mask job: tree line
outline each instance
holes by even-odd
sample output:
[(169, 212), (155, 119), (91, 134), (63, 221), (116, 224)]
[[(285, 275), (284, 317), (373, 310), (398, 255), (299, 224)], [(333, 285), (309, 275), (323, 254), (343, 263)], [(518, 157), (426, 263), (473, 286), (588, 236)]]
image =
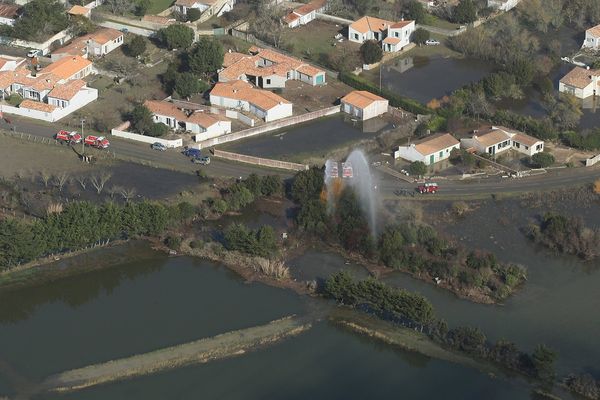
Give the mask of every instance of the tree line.
[(348, 272), (341, 271), (332, 275), (326, 280), (323, 290), (323, 294), (341, 304), (376, 315), (380, 318), (411, 328), (420, 330), (435, 342), (475, 357), (493, 362), (507, 368), (547, 382), (552, 382), (556, 376), (554, 366), (557, 354), (545, 345), (538, 345), (530, 355), (522, 351), (513, 343), (502, 339), (492, 344), (480, 329), (466, 326), (449, 329), (445, 321), (436, 318), (434, 309), (430, 302), (420, 294), (407, 292), (406, 290), (394, 288), (372, 278), (355, 282)]
[(195, 211), (183, 203), (177, 206), (169, 206), (154, 202), (144, 201), (139, 203), (129, 202), (121, 206), (111, 202), (97, 205), (87, 202), (71, 202), (56, 212), (51, 212), (45, 217), (32, 220), (22, 220), (11, 218), (0, 220), (0, 269), (6, 269), (52, 254), (81, 249), (101, 241), (147, 236), (158, 236), (174, 223), (187, 218)]

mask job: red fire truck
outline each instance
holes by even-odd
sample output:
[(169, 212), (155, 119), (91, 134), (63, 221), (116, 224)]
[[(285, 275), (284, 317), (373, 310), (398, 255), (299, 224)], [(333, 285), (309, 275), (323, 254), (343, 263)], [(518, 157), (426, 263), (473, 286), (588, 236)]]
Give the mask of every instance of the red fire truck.
[(81, 143), (82, 137), (81, 135), (74, 131), (71, 132), (63, 130), (61, 130), (55, 135), (55, 139), (60, 141), (77, 144), (77, 143)]
[(437, 183), (426, 183), (419, 185), (417, 189), (421, 194), (429, 194), (427, 193), (435, 194), (438, 190), (439, 188)]
[(105, 149), (109, 147), (110, 145), (109, 141), (104, 137), (102, 136), (96, 136), (90, 135), (85, 138), (84, 143), (86, 145), (100, 149)]

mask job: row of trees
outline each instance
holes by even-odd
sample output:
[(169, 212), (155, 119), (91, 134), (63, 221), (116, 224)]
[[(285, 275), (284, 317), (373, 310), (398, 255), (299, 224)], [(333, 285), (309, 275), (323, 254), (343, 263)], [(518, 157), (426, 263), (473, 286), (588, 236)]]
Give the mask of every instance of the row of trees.
[(129, 202), (122, 206), (109, 202), (99, 206), (88, 202), (73, 202), (44, 217), (30, 222), (9, 218), (0, 221), (0, 268), (5, 269), (51, 254), (79, 249), (100, 241), (141, 236), (158, 236), (177, 220), (189, 218), (190, 209), (184, 205), (173, 207), (157, 203), (144, 201), (139, 203)]
[(487, 253), (471, 252), (439, 236), (437, 232), (429, 226), (412, 223), (393, 224), (387, 225), (378, 238), (374, 238), (368, 222), (352, 189), (346, 188), (341, 192), (332, 212), (328, 212), (326, 204), (321, 200), (323, 188), (323, 172), (320, 168), (298, 173), (291, 187), (291, 198), (300, 205), (296, 220), (300, 229), (323, 238), (335, 238), (346, 250), (360, 253), (372, 259), (377, 258), (388, 267), (407, 271), (432, 279), (441, 279), (449, 286), (458, 291), (468, 292), (474, 289), (491, 298), (502, 299), (510, 295), (517, 286), (524, 282), (527, 273), (521, 266), (499, 263), (492, 254)]
[(394, 288), (372, 278), (356, 282), (348, 272), (341, 271), (332, 275), (326, 280), (323, 291), (324, 295), (335, 300), (341, 304), (372, 313), (383, 319), (390, 320), (411, 328), (419, 328), (433, 340), (441, 344), (476, 357), (489, 360), (510, 369), (518, 371), (545, 381), (552, 381), (555, 375), (554, 368), (556, 353), (544, 345), (537, 346), (531, 355), (520, 351), (514, 343), (503, 340), (491, 344), (479, 328), (465, 327), (457, 327), (450, 330), (445, 321), (436, 319), (433, 307), (429, 301), (421, 295)]
[(21, 16), (15, 22), (13, 26), (7, 25), (1, 25), (0, 30), (0, 35), (16, 38), (29, 41), (37, 41), (42, 42), (46, 40), (51, 36), (65, 29), (69, 26), (69, 22), (64, 5), (60, 2), (56, 0), (33, 0), (25, 4), (21, 9)]

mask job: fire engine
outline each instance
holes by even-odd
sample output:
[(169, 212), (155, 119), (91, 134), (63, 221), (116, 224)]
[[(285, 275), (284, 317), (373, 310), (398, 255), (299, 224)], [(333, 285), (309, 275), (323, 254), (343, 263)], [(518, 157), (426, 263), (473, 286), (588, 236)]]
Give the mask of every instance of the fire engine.
[(90, 135), (85, 138), (84, 143), (86, 145), (100, 149), (104, 149), (108, 148), (110, 144), (109, 142), (105, 137), (101, 136), (96, 136)]
[(74, 143), (76, 144), (81, 142), (82, 138), (81, 135), (74, 131), (71, 132), (63, 130), (61, 130), (55, 135), (55, 139), (61, 141), (65, 142)]
[(346, 163), (342, 163), (342, 177), (345, 178), (353, 178), (353, 169), (350, 163), (348, 162), (344, 162)]
[(423, 184), (418, 186), (417, 190), (422, 194), (426, 194), (429, 193), (434, 194), (438, 191), (438, 187), (439, 188), (437, 183), (425, 183)]

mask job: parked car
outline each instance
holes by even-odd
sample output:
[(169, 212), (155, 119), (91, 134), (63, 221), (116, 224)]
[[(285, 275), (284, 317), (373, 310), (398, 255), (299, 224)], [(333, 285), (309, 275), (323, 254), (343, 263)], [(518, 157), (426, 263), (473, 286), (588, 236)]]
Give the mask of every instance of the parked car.
[(193, 157), (192, 162), (195, 163), (203, 165), (209, 165), (211, 160), (209, 156), (206, 156), (198, 158), (194, 158)]
[(201, 152), (199, 149), (191, 148), (186, 148), (183, 152), (184, 155), (191, 158), (200, 158), (201, 156)]
[(159, 142), (154, 142), (151, 146), (152, 149), (155, 150), (162, 151), (166, 151), (167, 149), (167, 147), (163, 144)]
[(428, 45), (440, 45), (440, 42), (437, 40), (433, 39), (430, 39), (426, 40), (425, 44)]
[(27, 57), (30, 58), (38, 57), (41, 53), (41, 51), (37, 49), (32, 49), (27, 53)]

